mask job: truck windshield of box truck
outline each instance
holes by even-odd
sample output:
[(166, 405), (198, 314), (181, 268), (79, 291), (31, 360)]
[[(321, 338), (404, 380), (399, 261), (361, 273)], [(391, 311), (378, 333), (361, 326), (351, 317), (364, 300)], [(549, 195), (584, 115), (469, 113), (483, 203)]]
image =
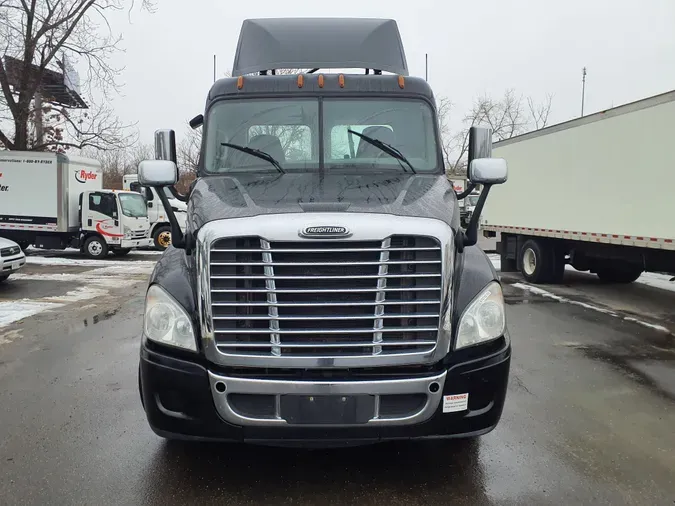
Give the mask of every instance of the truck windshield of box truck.
[[(407, 171), (408, 167), (386, 152), (386, 147), (393, 147), (407, 159), (417, 172), (437, 172), (441, 166), (438, 158), (433, 116), (430, 106), (424, 100), (406, 99), (365, 98), (361, 99), (326, 98), (322, 102), (317, 98), (287, 100), (255, 99), (227, 99), (213, 107), (207, 119), (206, 170), (210, 173), (233, 173), (253, 171), (277, 171), (270, 161), (232, 146), (245, 146), (256, 149), (270, 156), (287, 171), (317, 171), (321, 167), (335, 171)], [(373, 139), (385, 145), (385, 150), (373, 144)], [(323, 144), (318, 141), (323, 130)]]
[(132, 217), (147, 217), (148, 215), (146, 201), (140, 194), (130, 193), (119, 193), (118, 195), (122, 212), (125, 216)]

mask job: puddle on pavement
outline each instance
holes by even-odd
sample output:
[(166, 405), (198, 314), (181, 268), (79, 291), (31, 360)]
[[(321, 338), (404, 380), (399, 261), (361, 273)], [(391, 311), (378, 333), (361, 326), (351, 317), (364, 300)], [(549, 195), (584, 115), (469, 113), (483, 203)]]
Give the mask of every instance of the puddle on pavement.
[(95, 325), (110, 318), (118, 313), (119, 307), (115, 309), (107, 310), (107, 311), (94, 315), (90, 319), (86, 318), (83, 320), (84, 328), (90, 325)]
[(101, 312), (89, 317), (83, 319), (69, 325), (65, 329), (68, 334), (78, 333), (93, 325), (95, 325), (111, 318), (117, 314), (120, 308), (116, 308)]
[(607, 345), (589, 344), (585, 343), (580, 346), (574, 346), (579, 343), (569, 343), (571, 347), (576, 348), (589, 359), (601, 361), (614, 367), (641, 384), (647, 386), (656, 393), (670, 400), (675, 402), (675, 342), (672, 335), (658, 332), (650, 332), (645, 328), (645, 332), (640, 334), (634, 339), (617, 341)]
[(547, 298), (533, 294), (523, 293), (525, 294), (504, 294), (504, 300), (507, 305), (534, 304), (558, 303), (561, 302), (554, 299)]

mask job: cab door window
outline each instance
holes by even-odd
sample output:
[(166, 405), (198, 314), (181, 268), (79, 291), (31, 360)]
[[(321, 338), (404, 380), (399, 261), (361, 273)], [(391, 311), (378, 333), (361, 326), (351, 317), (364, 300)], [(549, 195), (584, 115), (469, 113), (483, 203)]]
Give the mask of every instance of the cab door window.
[(117, 204), (115, 196), (113, 194), (93, 193), (89, 197), (89, 207), (90, 211), (99, 213), (112, 218), (117, 218)]

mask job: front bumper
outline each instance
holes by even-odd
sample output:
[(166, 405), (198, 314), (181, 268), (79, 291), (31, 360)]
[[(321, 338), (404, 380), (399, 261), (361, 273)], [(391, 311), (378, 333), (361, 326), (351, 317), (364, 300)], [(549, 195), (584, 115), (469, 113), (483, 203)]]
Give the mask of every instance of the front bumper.
[(142, 239), (122, 239), (120, 243), (120, 247), (124, 249), (129, 248), (137, 248), (148, 247), (153, 246), (153, 242), (152, 238), (144, 238)]
[[(199, 363), (173, 357), (142, 345), (140, 367), (140, 389), (148, 421), (152, 429), (161, 436), (180, 439), (228, 441), (280, 445), (325, 446), (362, 444), (400, 439), (468, 437), (487, 433), (495, 427), (500, 419), (506, 394), (511, 354), (510, 346), (506, 344), (502, 349), (488, 357), (452, 365), (432, 372), (403, 374), (392, 378), (391, 374), (348, 381), (319, 379), (315, 380), (255, 379), (238, 371), (214, 370)], [(304, 398), (304, 410), (294, 409), (285, 413), (307, 413), (308, 401), (332, 398), (349, 402), (350, 396), (359, 397), (358, 402), (371, 397), (385, 399), (387, 394), (408, 395), (406, 402), (423, 391), (426, 395), (426, 402), (419, 405), (413, 416), (396, 402), (387, 404), (390, 408), (378, 407), (381, 416), (373, 418), (370, 405), (365, 408), (367, 416), (352, 420), (353, 424), (337, 426), (323, 420), (316, 424), (279, 419), (282, 398)], [(468, 394), (468, 404), (465, 409), (444, 412), (445, 396)], [(247, 393), (270, 395), (270, 403), (257, 405), (245, 402)], [(352, 406), (357, 414), (361, 408)], [(233, 401), (225, 401), (229, 395)]]
[(2, 275), (8, 275), (17, 271), (24, 267), (26, 262), (26, 258), (24, 254), (21, 254), (10, 257), (2, 257)]

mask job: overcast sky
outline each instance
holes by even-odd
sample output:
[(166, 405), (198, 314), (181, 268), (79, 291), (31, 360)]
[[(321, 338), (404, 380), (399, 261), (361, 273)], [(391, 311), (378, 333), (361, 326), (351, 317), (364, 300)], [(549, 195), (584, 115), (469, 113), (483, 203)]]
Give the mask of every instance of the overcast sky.
[(126, 67), (120, 76), (124, 96), (115, 100), (115, 108), (124, 120), (138, 122), (143, 141), (151, 141), (155, 128), (175, 128), (180, 139), (190, 118), (203, 111), (205, 98), (213, 78), (213, 54), (217, 55), (219, 76), (231, 66), (242, 21), (247, 18), (270, 17), (377, 17), (397, 19), (401, 33), (411, 75), (424, 76), (425, 53), (429, 53), (429, 80), (436, 95), (450, 97), (455, 107), (455, 118), (461, 118), (471, 106), (473, 98), (484, 93), (497, 97), (510, 87), (520, 94), (542, 101), (548, 92), (554, 95), (551, 122), (561, 122), (579, 115), (581, 95), (581, 68), (587, 66), (586, 114), (675, 89), (675, 0), (530, 0), (434, 1), (426, 0), (377, 2), (364, 0), (313, 1), (227, 0), (158, 0), (155, 14), (132, 12), (130, 22), (125, 11), (112, 19), (114, 29), (123, 34), (125, 53), (115, 56), (115, 64)]

